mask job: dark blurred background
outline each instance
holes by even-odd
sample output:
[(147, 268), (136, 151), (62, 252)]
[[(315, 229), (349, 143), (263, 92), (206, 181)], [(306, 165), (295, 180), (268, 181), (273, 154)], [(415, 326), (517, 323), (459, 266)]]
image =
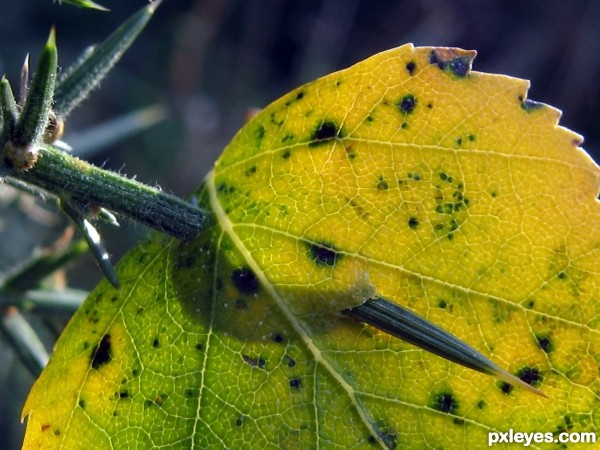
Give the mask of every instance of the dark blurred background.
[[(263, 106), (298, 85), (361, 60), (377, 52), (409, 42), (419, 45), (456, 46), (479, 51), (474, 70), (512, 75), (532, 80), (529, 98), (547, 103), (564, 111), (561, 124), (583, 135), (587, 151), (600, 161), (600, 11), (600, 2), (593, 0), (501, 0), (485, 1), (413, 0), (409, 1), (333, 0), (164, 0), (152, 22), (101, 87), (70, 116), (64, 141), (75, 140), (87, 128), (135, 109), (159, 103), (168, 108), (168, 118), (153, 128), (86, 157), (93, 162), (129, 175), (184, 197), (198, 185), (216, 157), (243, 123), (248, 108)], [(87, 46), (101, 41), (132, 13), (146, 4), (143, 0), (101, 0), (111, 13), (84, 10), (46, 0), (11, 2), (0, 11), (0, 73), (5, 73), (17, 91), (19, 73), (25, 54), (30, 51), (34, 65), (52, 24), (56, 26), (61, 67), (66, 68)], [(52, 202), (39, 204), (0, 185), (0, 276), (31, 256), (36, 249), (51, 244), (62, 232), (67, 222), (55, 216)], [(0, 447), (9, 450), (20, 448), (23, 428), (19, 421), (20, 410), (34, 378), (21, 365), (4, 339), (0, 335)], [(124, 222), (120, 229), (100, 226), (109, 249), (116, 260), (146, 232), (141, 227)], [(90, 290), (101, 276), (92, 259), (86, 256), (67, 273), (69, 285)], [(67, 318), (57, 317), (48, 338), (48, 348)]]

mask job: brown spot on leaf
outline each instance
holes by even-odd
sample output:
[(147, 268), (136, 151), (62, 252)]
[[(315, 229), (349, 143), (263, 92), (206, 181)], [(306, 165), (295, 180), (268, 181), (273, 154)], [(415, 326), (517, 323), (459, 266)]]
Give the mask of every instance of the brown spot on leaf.
[(445, 47), (439, 47), (432, 50), (429, 58), (429, 62), (438, 66), (442, 70), (450, 73), (460, 78), (465, 77), (471, 70), (472, 66), (472, 62), (478, 53), (473, 50), (464, 50), (459, 48)]

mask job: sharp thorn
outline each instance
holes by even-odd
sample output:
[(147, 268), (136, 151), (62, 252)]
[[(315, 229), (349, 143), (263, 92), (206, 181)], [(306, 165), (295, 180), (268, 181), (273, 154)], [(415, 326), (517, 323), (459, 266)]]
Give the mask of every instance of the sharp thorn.
[(544, 393), (512, 374), (498, 366), (478, 351), (455, 336), (409, 310), (381, 297), (377, 297), (351, 309), (345, 310), (347, 314), (387, 333), (446, 359), (472, 369), (495, 377), (510, 384), (519, 386), (542, 397), (547, 397)]

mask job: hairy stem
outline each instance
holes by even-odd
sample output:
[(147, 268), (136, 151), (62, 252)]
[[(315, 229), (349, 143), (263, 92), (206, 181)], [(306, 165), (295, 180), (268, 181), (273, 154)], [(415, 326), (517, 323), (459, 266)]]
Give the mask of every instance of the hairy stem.
[(26, 171), (13, 169), (8, 176), (32, 184), (61, 198), (90, 209), (102, 207), (135, 220), (155, 229), (173, 236), (178, 239), (186, 241), (194, 237), (208, 221), (208, 214), (196, 207), (174, 196), (107, 170), (101, 169), (49, 146), (44, 146), (34, 167)]

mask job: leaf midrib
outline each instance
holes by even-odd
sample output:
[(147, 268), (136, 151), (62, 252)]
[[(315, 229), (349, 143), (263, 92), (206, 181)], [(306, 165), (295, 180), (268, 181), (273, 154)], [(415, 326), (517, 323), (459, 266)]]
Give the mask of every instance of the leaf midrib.
[(233, 225), (218, 201), (214, 180), (215, 174), (213, 169), (207, 176), (205, 181), (209, 195), (211, 207), (220, 227), (230, 238), (250, 268), (255, 274), (265, 289), (274, 301), (314, 358), (316, 363), (320, 363), (335, 381), (339, 383), (347, 394), (365, 426), (369, 431), (371, 435), (375, 437), (383, 450), (388, 448), (373, 426), (374, 421), (368, 416), (367, 412), (358, 399), (356, 390), (335, 369), (330, 361), (320, 350), (278, 293), (274, 286), (268, 280), (260, 267), (249, 252), (233, 229)]

